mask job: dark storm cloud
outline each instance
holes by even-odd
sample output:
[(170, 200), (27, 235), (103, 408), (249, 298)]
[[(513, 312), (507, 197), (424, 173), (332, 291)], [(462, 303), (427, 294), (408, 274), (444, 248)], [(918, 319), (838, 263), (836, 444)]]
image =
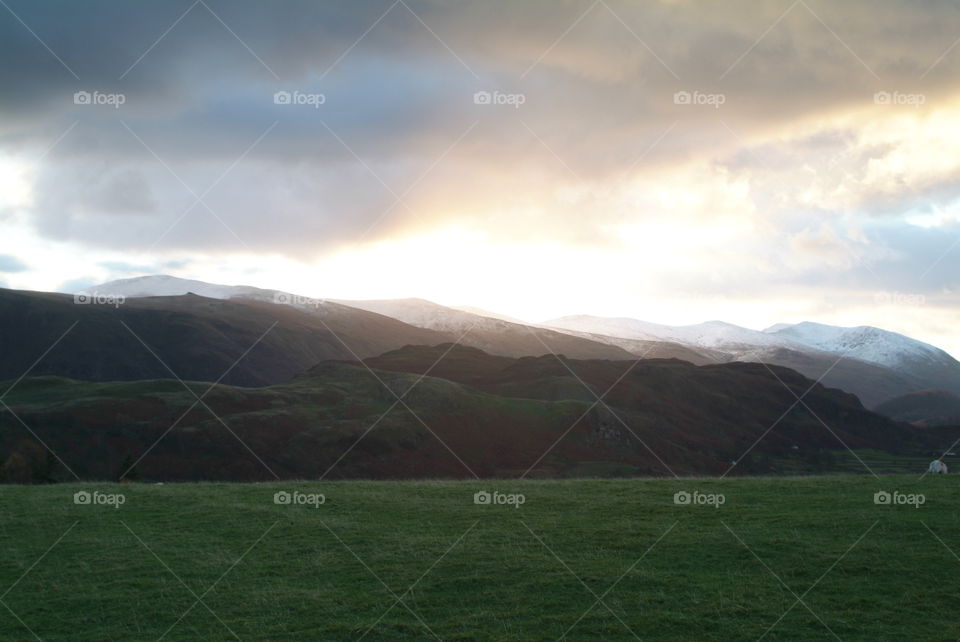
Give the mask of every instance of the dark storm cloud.
[[(344, 243), (380, 236), (489, 200), (492, 194), (543, 196), (556, 184), (587, 183), (713, 156), (726, 157), (728, 170), (753, 174), (790, 170), (795, 157), (758, 148), (744, 153), (748, 140), (801, 120), (869, 104), (876, 90), (924, 91), (932, 102), (948, 95), (960, 56), (949, 55), (926, 73), (955, 38), (958, 14), (948, 2), (827, 3), (683, 2), (537, 2), (344, 1), (340, 2), (12, 2), (8, 5), (38, 37), (5, 11), (0, 18), (0, 148), (35, 159), (74, 122), (78, 123), (42, 161), (30, 221), (44, 236), (115, 248), (183, 248), (231, 251), (244, 245), (304, 256)], [(575, 205), (551, 218), (492, 222), (519, 235), (588, 238), (585, 226), (596, 223)], [(813, 136), (796, 150), (812, 157), (849, 147), (849, 132)], [(723, 92), (723, 108), (673, 104), (674, 91)], [(524, 94), (523, 107), (474, 105), (473, 93), (482, 90)], [(76, 105), (72, 98), (77, 91), (123, 94), (123, 105)], [(324, 95), (320, 106), (273, 104), (277, 90)], [(397, 198), (428, 169), (430, 176), (384, 217)], [(882, 196), (887, 209), (909, 199), (895, 192)], [(440, 194), (458, 197), (457, 207), (444, 207)], [(770, 198), (761, 204), (782, 207), (769, 187)], [(214, 185), (198, 206), (194, 197)]]
[[(655, 125), (702, 119), (703, 111), (677, 109), (670, 99), (676, 89), (722, 90), (729, 93), (727, 117), (777, 122), (845, 100), (866, 100), (878, 82), (854, 56), (800, 4), (757, 45), (756, 38), (790, 5), (739, 3), (609, 3), (615, 14), (598, 4), (558, 42), (559, 38), (590, 5), (584, 3), (408, 2), (440, 41), (404, 5), (385, 2), (307, 2), (273, 4), (242, 2), (179, 3), (125, 2), (14, 2), (9, 5), (79, 77), (79, 81), (18, 22), (8, 15), (0, 24), (0, 83), (11, 89), (0, 96), (8, 137), (45, 115), (79, 112), (67, 103), (76, 89), (128, 93), (123, 115), (166, 130), (176, 142), (212, 143), (241, 134), (257, 134), (274, 113), (269, 98), (276, 88), (316, 89), (330, 95), (322, 115), (339, 133), (364, 132), (387, 154), (395, 151), (390, 142), (405, 143), (434, 128), (438, 118), (451, 122), (470, 117), (469, 90), (497, 88), (531, 93), (524, 114), (550, 129), (581, 122), (585, 134), (646, 130), (643, 120)], [(863, 21), (862, 8), (813, 4), (886, 82), (914, 81), (952, 41), (949, 27), (906, 3), (886, 5), (884, 13)], [(289, 109), (283, 116), (299, 129), (316, 130), (316, 120)], [(928, 84), (952, 68), (949, 58), (935, 69)], [(923, 24), (924, 38), (894, 26)], [(337, 61), (379, 17), (380, 21), (345, 57)], [(178, 17), (180, 21), (157, 43), (153, 44)], [(572, 135), (571, 147), (585, 144)], [(242, 42), (216, 19), (220, 17)]]

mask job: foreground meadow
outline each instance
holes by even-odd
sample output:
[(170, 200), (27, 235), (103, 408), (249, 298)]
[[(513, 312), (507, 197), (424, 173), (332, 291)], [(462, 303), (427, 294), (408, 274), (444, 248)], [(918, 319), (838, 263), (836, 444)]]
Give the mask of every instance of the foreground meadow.
[[(911, 475), (839, 475), (801, 478), (427, 482), (359, 482), (239, 484), (75, 484), (0, 487), (0, 639), (87, 640), (169, 639), (328, 640), (440, 638), (446, 640), (643, 640), (954, 639), (960, 636), (956, 577), (960, 568), (960, 478)], [(890, 503), (874, 503), (877, 492), (890, 493)]]

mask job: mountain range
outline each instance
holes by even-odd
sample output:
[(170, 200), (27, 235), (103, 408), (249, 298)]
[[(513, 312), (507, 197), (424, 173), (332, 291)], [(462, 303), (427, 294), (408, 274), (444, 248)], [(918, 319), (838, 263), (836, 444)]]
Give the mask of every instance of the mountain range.
[(866, 405), (872, 407), (890, 398), (925, 388), (939, 388), (960, 392), (960, 362), (941, 349), (900, 334), (868, 326), (845, 328), (809, 322), (776, 325), (761, 332), (718, 321), (688, 326), (666, 326), (632, 319), (573, 316), (545, 322), (546, 326), (577, 333), (581, 336), (611, 336), (634, 340), (661, 340), (674, 341), (698, 350), (719, 362), (732, 361), (752, 361), (786, 366), (825, 383), (857, 394)]
[[(151, 479), (365, 478), (636, 475), (817, 472), (863, 468), (847, 449), (894, 459), (911, 468), (956, 440), (958, 363), (943, 351), (905, 336), (871, 327), (843, 328), (806, 323), (753, 330), (717, 321), (691, 326), (665, 326), (637, 320), (576, 316), (532, 324), (475, 309), (451, 308), (419, 299), (365, 301), (323, 300), (281, 291), (155, 276), (111, 282), (75, 295), (0, 289), (0, 371), (8, 413), (0, 413), (0, 460), (18, 459), (19, 480), (63, 479), (70, 470), (85, 478), (109, 478), (128, 462)], [(49, 445), (64, 461), (53, 463), (39, 443)]]
[[(734, 361), (755, 362), (788, 367), (829, 386), (855, 393), (867, 407), (875, 407), (885, 401), (911, 392), (933, 388), (960, 395), (960, 362), (941, 349), (900, 334), (869, 326), (846, 328), (815, 323), (777, 324), (761, 332), (716, 320), (692, 326), (670, 326), (626, 318), (608, 318), (582, 315), (565, 317), (532, 324), (472, 308), (451, 308), (420, 299), (378, 300), (321, 300), (280, 291), (241, 286), (225, 286), (158, 275), (109, 282), (91, 289), (99, 293), (138, 297), (171, 297), (190, 293), (210, 298), (284, 304), (314, 315), (332, 306), (375, 314), (436, 335), (419, 343), (431, 345), (450, 340), (481, 349), (493, 355), (516, 357), (555, 353), (578, 359), (678, 358), (699, 365)], [(385, 349), (392, 349), (411, 343), (397, 334), (397, 341)]]

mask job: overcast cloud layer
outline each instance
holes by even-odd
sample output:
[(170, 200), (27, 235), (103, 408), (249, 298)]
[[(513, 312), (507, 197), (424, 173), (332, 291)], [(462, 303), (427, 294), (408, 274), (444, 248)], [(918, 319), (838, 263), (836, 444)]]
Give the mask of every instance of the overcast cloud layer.
[[(960, 66), (960, 10), (954, 2), (616, 2), (294, 1), (72, 2), (8, 0), (0, 25), (0, 285), (65, 290), (98, 281), (153, 272), (278, 287), (320, 296), (422, 296), (533, 317), (575, 312), (631, 315), (656, 321), (691, 322), (719, 317), (752, 326), (803, 319), (870, 324), (910, 333), (960, 353), (955, 333), (960, 267), (960, 97), (955, 80)], [(85, 92), (107, 104), (76, 104), (75, 92)], [(295, 104), (276, 104), (275, 92), (288, 92)]]

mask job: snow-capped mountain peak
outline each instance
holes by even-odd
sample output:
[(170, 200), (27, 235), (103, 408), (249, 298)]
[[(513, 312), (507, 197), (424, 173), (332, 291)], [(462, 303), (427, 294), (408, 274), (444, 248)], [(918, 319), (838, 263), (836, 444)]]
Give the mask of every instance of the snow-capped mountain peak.
[(584, 315), (576, 315), (547, 321), (543, 325), (557, 329), (586, 332), (629, 339), (669, 341), (702, 348), (720, 349), (738, 346), (793, 346), (795, 342), (785, 337), (780, 337), (717, 320), (692, 325), (682, 326), (672, 326), (659, 324), (628, 318), (607, 318)]
[(414, 298), (378, 300), (335, 300), (341, 304), (388, 316), (418, 327), (443, 331), (462, 332), (472, 327), (482, 326), (488, 329), (513, 325), (511, 322), (445, 306), (424, 299)]
[(787, 338), (813, 348), (891, 367), (902, 367), (908, 362), (916, 360), (955, 362), (947, 353), (933, 346), (897, 333), (870, 326), (842, 327), (810, 322), (803, 322), (773, 330), (770, 334)]
[(233, 299), (237, 298), (291, 305), (298, 308), (315, 311), (323, 309), (326, 301), (277, 290), (264, 289), (245, 285), (225, 285), (164, 275), (151, 275), (111, 281), (89, 288), (85, 293), (92, 294), (122, 296), (128, 298), (181, 296), (191, 294), (214, 299)]
[(191, 293), (210, 298), (225, 299), (252, 294), (262, 290), (249, 286), (234, 286), (214, 284), (196, 280), (184, 279), (167, 275), (150, 275), (146, 276), (115, 280), (92, 287), (89, 291), (109, 295), (120, 295), (131, 298), (142, 297), (169, 296), (180, 296)]
[(763, 332), (768, 333), (774, 333), (781, 330), (791, 327), (796, 324), (782, 323), (778, 323), (764, 329)]
[(482, 308), (466, 305), (460, 306), (451, 306), (453, 309), (479, 316), (496, 319), (510, 323), (529, 325), (528, 323), (520, 319)]

